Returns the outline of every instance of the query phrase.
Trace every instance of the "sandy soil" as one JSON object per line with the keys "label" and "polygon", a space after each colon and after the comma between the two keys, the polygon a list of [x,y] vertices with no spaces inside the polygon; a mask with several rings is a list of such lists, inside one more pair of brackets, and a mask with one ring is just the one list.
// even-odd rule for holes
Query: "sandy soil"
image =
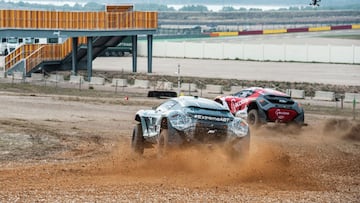
{"label": "sandy soil", "polygon": [[226,157],[220,148],[199,147],[175,152],[163,159],[158,159],[150,148],[143,157],[134,156],[130,150],[130,135],[135,122],[132,117],[137,110],[150,107],[157,104],[161,100],[149,100],[145,104],[131,99],[122,105],[116,105],[106,101],[111,99],[104,98],[96,100],[83,97],[17,94],[0,91],[0,202],[93,202],[97,201],[106,202],[132,201],[143,202],[165,201],[238,202],[273,202],[286,201],[295,202],[358,202],[360,198],[360,134],[360,123],[330,115],[307,115],[306,120],[309,125],[300,131],[288,128],[271,125],[252,131],[250,156],[246,162],[237,162]]}

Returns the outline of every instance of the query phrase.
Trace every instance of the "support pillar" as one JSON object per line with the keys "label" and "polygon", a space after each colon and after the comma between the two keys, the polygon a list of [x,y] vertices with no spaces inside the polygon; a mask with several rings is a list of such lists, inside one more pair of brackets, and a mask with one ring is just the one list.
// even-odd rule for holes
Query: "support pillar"
{"label": "support pillar", "polygon": [[77,75],[78,71],[78,63],[77,59],[78,37],[73,37],[72,40],[72,70],[71,75]]}
{"label": "support pillar", "polygon": [[148,73],[152,73],[152,51],[153,39],[153,35],[147,35],[147,45],[148,59],[147,57],[148,61]]}
{"label": "support pillar", "polygon": [[135,36],[132,36],[132,70],[133,72],[137,72],[137,35],[133,35]]}
{"label": "support pillar", "polygon": [[92,75],[92,57],[93,53],[91,52],[93,52],[92,47],[93,49],[92,44],[92,37],[87,37],[87,68],[88,82],[90,82]]}

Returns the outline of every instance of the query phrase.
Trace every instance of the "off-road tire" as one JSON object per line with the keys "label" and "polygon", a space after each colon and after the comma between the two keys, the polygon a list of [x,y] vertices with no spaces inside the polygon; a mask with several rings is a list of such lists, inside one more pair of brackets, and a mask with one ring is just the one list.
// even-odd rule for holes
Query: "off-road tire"
{"label": "off-road tire", "polygon": [[249,125],[251,126],[258,127],[261,125],[260,117],[257,109],[251,109],[248,114],[247,120]]}
{"label": "off-road tire", "polygon": [[131,147],[133,152],[137,154],[142,155],[144,151],[144,140],[142,131],[142,127],[140,123],[134,127],[131,142]]}
{"label": "off-road tire", "polygon": [[157,154],[159,158],[166,156],[168,149],[169,145],[168,147],[169,136],[168,129],[161,129],[160,135],[158,136],[157,145]]}
{"label": "off-road tire", "polygon": [[[245,161],[248,159],[250,151],[250,135],[247,135],[247,136],[239,140],[233,141],[235,142],[230,142],[226,143],[226,152],[229,158],[234,161]],[[236,145],[240,145],[240,148],[236,147],[233,146]]]}

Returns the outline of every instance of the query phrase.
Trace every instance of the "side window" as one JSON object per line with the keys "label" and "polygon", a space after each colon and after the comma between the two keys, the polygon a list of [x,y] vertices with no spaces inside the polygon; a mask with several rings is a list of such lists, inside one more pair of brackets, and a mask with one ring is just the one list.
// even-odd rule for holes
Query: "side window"
{"label": "side window", "polygon": [[243,94],[244,96],[244,92],[247,90],[242,90],[242,91],[235,93],[234,96],[240,97],[244,97]]}
{"label": "side window", "polygon": [[19,38],[18,42],[21,43],[23,43],[23,39],[21,38]]}
{"label": "side window", "polygon": [[58,43],[58,38],[48,38],[47,41],[49,43]]}
{"label": "side window", "polygon": [[3,43],[7,42],[6,38],[2,38],[2,43]]}
{"label": "side window", "polygon": [[253,91],[249,90],[245,90],[241,91],[235,94],[235,96],[245,98],[253,94]]}

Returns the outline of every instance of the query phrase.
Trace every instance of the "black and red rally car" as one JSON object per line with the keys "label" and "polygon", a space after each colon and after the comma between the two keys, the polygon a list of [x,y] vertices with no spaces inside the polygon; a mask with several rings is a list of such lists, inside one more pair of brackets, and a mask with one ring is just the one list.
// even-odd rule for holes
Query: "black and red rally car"
{"label": "black and red rally car", "polygon": [[287,123],[294,123],[300,125],[304,125],[304,111],[300,104],[293,100],[291,97],[284,93],[279,91],[267,88],[256,87],[252,87],[240,91],[230,96],[220,96],[215,98],[215,102],[216,101],[229,108],[229,109],[234,115],[239,117],[246,118],[249,124],[254,126],[258,126],[264,124],[268,122]]}

